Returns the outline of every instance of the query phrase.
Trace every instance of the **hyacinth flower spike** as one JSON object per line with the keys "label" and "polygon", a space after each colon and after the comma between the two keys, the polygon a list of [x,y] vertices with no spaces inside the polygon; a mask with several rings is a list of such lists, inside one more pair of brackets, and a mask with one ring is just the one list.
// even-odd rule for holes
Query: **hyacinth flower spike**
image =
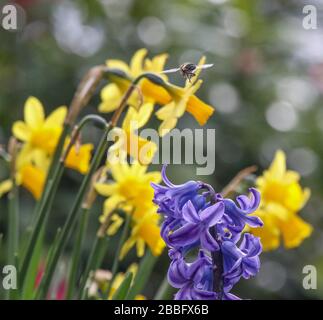
{"label": "hyacinth flower spike", "polygon": [[[251,196],[240,196],[234,201],[226,198],[215,192],[211,186],[199,181],[190,181],[180,185],[175,185],[169,181],[163,167],[162,175],[165,185],[163,186],[152,184],[154,191],[154,203],[158,205],[158,212],[164,216],[161,232],[162,236],[169,248],[169,255],[172,260],[168,272],[168,281],[174,287],[179,289],[174,298],[181,300],[209,299],[218,300],[235,300],[240,298],[229,292],[232,288],[242,277],[247,279],[259,272],[260,264],[259,256],[262,250],[259,238],[247,233],[243,234],[245,226],[258,227],[263,225],[262,221],[254,214],[260,204],[260,194],[255,188],[249,188]],[[191,263],[186,262],[186,255],[196,248],[200,251],[195,261]]]}

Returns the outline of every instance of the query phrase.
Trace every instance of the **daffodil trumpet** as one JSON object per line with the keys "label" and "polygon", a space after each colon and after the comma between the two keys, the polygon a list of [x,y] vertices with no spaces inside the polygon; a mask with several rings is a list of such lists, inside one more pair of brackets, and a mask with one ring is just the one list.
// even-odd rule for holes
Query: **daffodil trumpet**
{"label": "daffodil trumpet", "polygon": [[80,135],[80,133],[84,126],[88,124],[89,123],[93,122],[93,124],[103,129],[106,127],[110,127],[110,125],[103,117],[96,115],[87,115],[81,120],[79,124],[75,126],[72,133],[70,142],[69,143],[63,152],[61,158],[60,157],[60,162],[64,163],[64,162],[67,158],[68,155],[71,150],[71,149]]}

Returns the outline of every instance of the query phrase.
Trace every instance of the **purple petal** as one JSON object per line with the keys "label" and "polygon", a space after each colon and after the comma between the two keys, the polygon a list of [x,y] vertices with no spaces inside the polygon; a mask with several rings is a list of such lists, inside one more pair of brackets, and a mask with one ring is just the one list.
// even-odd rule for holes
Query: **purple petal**
{"label": "purple petal", "polygon": [[250,198],[245,195],[241,195],[237,197],[236,200],[241,208],[241,209],[246,210],[249,208],[251,202]]}
{"label": "purple petal", "polygon": [[231,293],[227,292],[228,293],[224,293],[223,298],[223,300],[240,300],[242,299],[237,296]]}
{"label": "purple petal", "polygon": [[171,245],[176,247],[179,246],[186,246],[197,241],[199,239],[200,229],[200,225],[189,223],[178,229],[171,234],[169,236],[169,241]]}
{"label": "purple petal", "polygon": [[242,251],[238,249],[236,245],[230,241],[224,241],[222,244],[221,248],[223,256],[223,260],[224,274],[231,272],[241,264],[242,260],[242,259],[245,255]]}
{"label": "purple petal", "polygon": [[200,221],[199,215],[198,215],[194,206],[192,202],[189,200],[184,206],[182,210],[183,217],[186,221],[194,224],[198,224]]}
{"label": "purple petal", "polygon": [[166,172],[167,164],[164,164],[162,168],[161,174],[162,176],[163,182],[169,187],[173,187],[175,186],[168,178],[166,174]]}
{"label": "purple petal", "polygon": [[184,286],[187,282],[188,281],[187,274],[187,266],[183,259],[177,259],[179,260],[174,260],[170,265],[167,276],[168,278],[168,282],[175,288],[180,288]]}
{"label": "purple petal", "polygon": [[245,233],[243,237],[243,239],[240,246],[240,250],[241,250],[245,253],[250,257],[257,256],[262,252],[262,246],[259,238],[252,235],[253,234]]}
{"label": "purple petal", "polygon": [[192,288],[192,284],[190,284],[188,283],[179,290],[176,294],[174,298],[174,300],[192,300],[191,294]]}
{"label": "purple petal", "polygon": [[216,300],[216,293],[214,292],[203,290],[195,288],[192,289],[191,294],[192,300]]}
{"label": "purple petal", "polygon": [[243,276],[245,279],[249,279],[251,276],[255,276],[259,271],[260,267],[260,261],[258,256],[250,258],[248,258],[243,260]]}
{"label": "purple petal", "polygon": [[223,202],[219,202],[215,204],[211,206],[210,206],[203,210],[200,214],[200,218],[203,222],[206,225],[210,227],[215,225],[222,217],[223,216],[225,207]]}
{"label": "purple petal", "polygon": [[203,231],[200,236],[201,246],[202,248],[208,250],[212,252],[214,251],[218,251],[220,248],[217,242],[213,237],[208,230]]}

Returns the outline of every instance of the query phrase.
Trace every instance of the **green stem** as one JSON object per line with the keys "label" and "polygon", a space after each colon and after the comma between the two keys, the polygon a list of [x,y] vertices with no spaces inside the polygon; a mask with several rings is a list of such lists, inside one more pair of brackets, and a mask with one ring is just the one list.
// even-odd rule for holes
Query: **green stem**
{"label": "green stem", "polygon": [[106,292],[106,296],[109,297],[112,285],[113,282],[116,276],[116,274],[118,270],[120,258],[120,253],[123,245],[127,237],[131,220],[132,214],[126,214],[126,218],[124,226],[122,232],[116,251],[113,263],[111,272],[112,274],[111,280],[109,282]]}
{"label": "green stem", "polygon": [[[19,223],[18,218],[19,220],[18,195],[18,189],[15,183],[15,179],[13,179],[13,186],[8,196],[9,202],[9,207],[8,214],[9,212],[8,223],[8,256],[7,261],[8,265],[13,265],[17,267],[18,259],[19,234]],[[14,293],[13,290],[8,290],[8,298],[11,299]]]}
{"label": "green stem", "polygon": [[74,294],[74,290],[76,286],[77,280],[77,273],[79,265],[80,259],[81,249],[83,242],[84,237],[87,227],[88,223],[89,213],[90,212],[89,208],[83,207],[82,210],[81,215],[81,219],[79,222],[77,234],[75,242],[75,245],[73,253],[68,279],[68,286],[66,298],[68,299],[72,299]]}
{"label": "green stem", "polygon": [[151,251],[149,249],[148,251],[145,255],[145,257],[141,260],[138,271],[133,281],[132,287],[131,287],[127,297],[128,300],[132,300],[135,299],[135,296],[140,293],[149,279],[151,273],[155,264],[157,261],[158,257],[152,255]]}
{"label": "green stem", "polygon": [[64,166],[60,161],[58,166],[57,166],[55,174],[53,175],[53,179],[50,180],[44,191],[44,197],[42,202],[39,208],[39,212],[37,212],[37,218],[35,223],[35,227],[32,231],[30,239],[26,248],[26,252],[23,258],[22,264],[20,270],[20,277],[23,285],[25,280],[27,272],[29,268],[30,262],[32,259],[33,251],[36,245],[41,234],[41,230],[44,222],[47,220],[49,213],[48,204],[62,176],[64,170]]}
{"label": "green stem", "polygon": [[98,168],[108,146],[109,142],[107,139],[107,135],[110,129],[110,124],[106,128],[97,150],[94,156],[88,173],[84,177],[80,188],[71,210],[65,223],[59,238],[57,247],[55,249],[51,260],[47,266],[46,270],[39,289],[37,297],[40,298],[44,298],[48,291],[51,281],[54,272],[59,258],[63,250],[65,244],[69,237],[77,219],[79,210],[92,177],[92,176]]}
{"label": "green stem", "polygon": [[0,237],[0,253],[1,251],[3,240],[3,235],[1,232]]}
{"label": "green stem", "polygon": [[8,213],[9,211],[8,224],[9,224],[8,229],[8,261],[7,259],[8,264],[13,265],[15,261],[15,255],[18,251],[19,236],[18,207],[18,203],[17,199],[18,193],[18,189],[15,183],[13,183],[13,187],[8,196],[9,202],[9,208]]}
{"label": "green stem", "polygon": [[163,280],[154,298],[154,300],[165,300],[169,299],[173,290],[173,289],[169,284],[168,280],[167,275],[166,275]]}
{"label": "green stem", "polygon": [[60,138],[57,146],[54,153],[49,170],[47,175],[45,187],[48,183],[48,181],[52,180],[53,178],[53,176],[59,164],[60,156],[62,153],[65,143],[67,137],[71,129],[71,127],[69,124],[65,123],[64,122],[63,130],[60,136]]}
{"label": "green stem", "polygon": [[[223,256],[221,250],[217,250],[219,251],[215,251],[211,252],[211,254],[213,262],[213,266],[217,266],[214,268],[213,277],[214,278],[213,282],[213,288],[214,292],[216,292],[218,300],[222,300],[223,296]],[[216,240],[217,236],[217,229],[215,225],[211,230],[212,237],[213,236]]]}
{"label": "green stem", "polygon": [[100,237],[96,236],[95,240],[92,247],[88,261],[86,265],[85,271],[82,273],[82,277],[80,285],[80,289],[78,298],[82,300],[86,299],[88,287],[87,286],[87,282],[90,274],[93,270],[95,271],[101,264],[106,252],[107,248],[107,243],[109,239],[110,238],[104,237]]}

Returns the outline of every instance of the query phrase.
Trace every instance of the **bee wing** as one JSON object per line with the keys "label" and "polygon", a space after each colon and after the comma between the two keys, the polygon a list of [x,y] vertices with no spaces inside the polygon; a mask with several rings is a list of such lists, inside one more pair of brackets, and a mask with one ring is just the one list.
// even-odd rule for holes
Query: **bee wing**
{"label": "bee wing", "polygon": [[162,71],[161,73],[165,74],[166,73],[174,73],[179,71],[181,69],[179,68],[172,68],[174,69],[170,69]]}
{"label": "bee wing", "polygon": [[204,69],[212,67],[214,64],[205,64],[203,65],[198,66],[195,68],[200,69]]}

